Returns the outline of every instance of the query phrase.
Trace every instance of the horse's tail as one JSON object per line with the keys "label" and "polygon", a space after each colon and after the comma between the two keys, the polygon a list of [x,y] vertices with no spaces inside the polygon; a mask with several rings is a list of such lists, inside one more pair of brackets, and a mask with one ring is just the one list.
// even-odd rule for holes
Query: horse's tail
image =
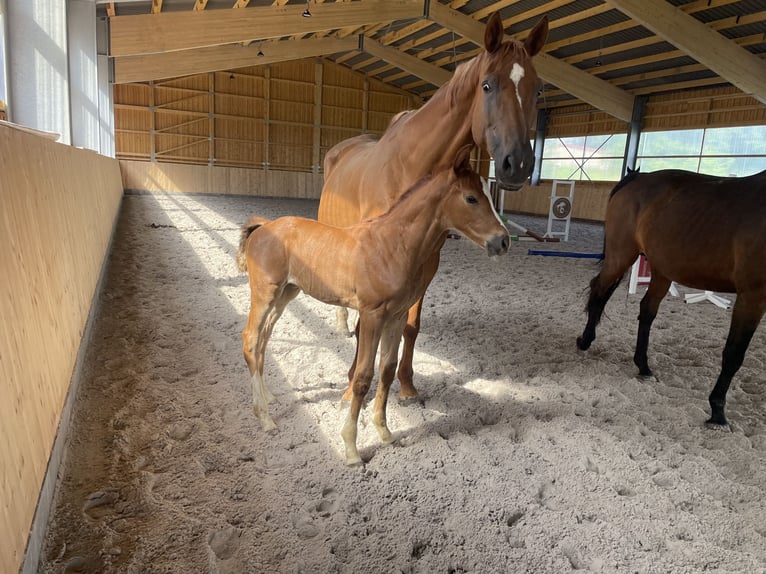
{"label": "horse's tail", "polygon": [[243,225],[241,231],[239,245],[236,258],[238,270],[241,272],[247,271],[246,248],[248,239],[254,230],[268,222],[270,220],[256,216],[251,216]]}

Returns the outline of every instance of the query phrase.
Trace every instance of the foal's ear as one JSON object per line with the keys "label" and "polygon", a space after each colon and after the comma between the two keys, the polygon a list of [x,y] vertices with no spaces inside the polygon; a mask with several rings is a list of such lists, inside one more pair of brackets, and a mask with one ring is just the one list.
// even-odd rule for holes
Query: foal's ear
{"label": "foal's ear", "polygon": [[500,16],[499,12],[494,12],[488,21],[485,30],[484,43],[486,51],[491,54],[498,50],[503,43],[504,35],[504,30],[501,16]]}
{"label": "foal's ear", "polygon": [[467,144],[458,151],[453,164],[453,169],[454,173],[459,175],[471,171],[470,160],[470,155],[474,144]]}
{"label": "foal's ear", "polygon": [[524,46],[527,54],[531,57],[539,53],[546,41],[548,33],[548,19],[547,15],[543,15],[524,42]]}

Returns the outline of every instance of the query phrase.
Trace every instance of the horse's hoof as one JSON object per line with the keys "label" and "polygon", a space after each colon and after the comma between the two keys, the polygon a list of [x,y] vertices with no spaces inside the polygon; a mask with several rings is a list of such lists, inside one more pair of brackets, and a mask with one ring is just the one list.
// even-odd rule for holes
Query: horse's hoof
{"label": "horse's hoof", "polygon": [[269,415],[259,417],[261,424],[262,430],[266,433],[271,434],[275,434],[278,429],[277,425]]}
{"label": "horse's hoof", "polygon": [[724,416],[714,416],[716,415],[710,417],[705,423],[706,428],[711,430],[722,431],[727,431],[732,432],[731,427],[728,422]]}
{"label": "horse's hoof", "polygon": [[387,427],[375,426],[378,433],[381,444],[386,445],[391,444],[394,440],[393,435]]}
{"label": "horse's hoof", "polygon": [[591,344],[590,342],[586,342],[582,337],[577,337],[576,342],[578,349],[584,351],[588,350]]}
{"label": "horse's hoof", "polygon": [[398,400],[398,404],[402,406],[425,406],[425,402],[423,398],[419,395],[409,396],[402,396],[400,393]]}
{"label": "horse's hoof", "polygon": [[712,422],[710,419],[705,422],[705,427],[709,430],[716,432],[733,432],[732,427],[728,423],[721,424],[716,422]]}
{"label": "horse's hoof", "polygon": [[362,465],[363,461],[359,455],[358,454],[355,456],[347,456],[346,461],[346,465],[349,467],[357,467]]}
{"label": "horse's hoof", "polygon": [[648,371],[647,373],[643,373],[639,372],[638,376],[637,374],[637,379],[641,380],[642,381],[656,381],[658,380],[655,376],[652,371]]}

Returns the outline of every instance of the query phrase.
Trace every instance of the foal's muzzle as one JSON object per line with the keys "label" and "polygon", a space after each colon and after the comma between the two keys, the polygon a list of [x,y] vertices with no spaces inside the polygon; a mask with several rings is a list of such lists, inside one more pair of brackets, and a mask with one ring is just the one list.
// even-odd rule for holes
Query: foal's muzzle
{"label": "foal's muzzle", "polygon": [[495,236],[487,242],[487,251],[489,256],[494,256],[503,254],[507,252],[509,247],[509,236],[506,234],[501,234]]}

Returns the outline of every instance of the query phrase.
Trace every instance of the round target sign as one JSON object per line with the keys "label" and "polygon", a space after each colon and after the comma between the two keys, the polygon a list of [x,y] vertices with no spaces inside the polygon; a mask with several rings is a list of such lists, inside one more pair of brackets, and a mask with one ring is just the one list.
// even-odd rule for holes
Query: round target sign
{"label": "round target sign", "polygon": [[570,215],[571,211],[571,203],[568,197],[560,197],[554,201],[551,210],[554,217],[558,219],[566,219]]}

